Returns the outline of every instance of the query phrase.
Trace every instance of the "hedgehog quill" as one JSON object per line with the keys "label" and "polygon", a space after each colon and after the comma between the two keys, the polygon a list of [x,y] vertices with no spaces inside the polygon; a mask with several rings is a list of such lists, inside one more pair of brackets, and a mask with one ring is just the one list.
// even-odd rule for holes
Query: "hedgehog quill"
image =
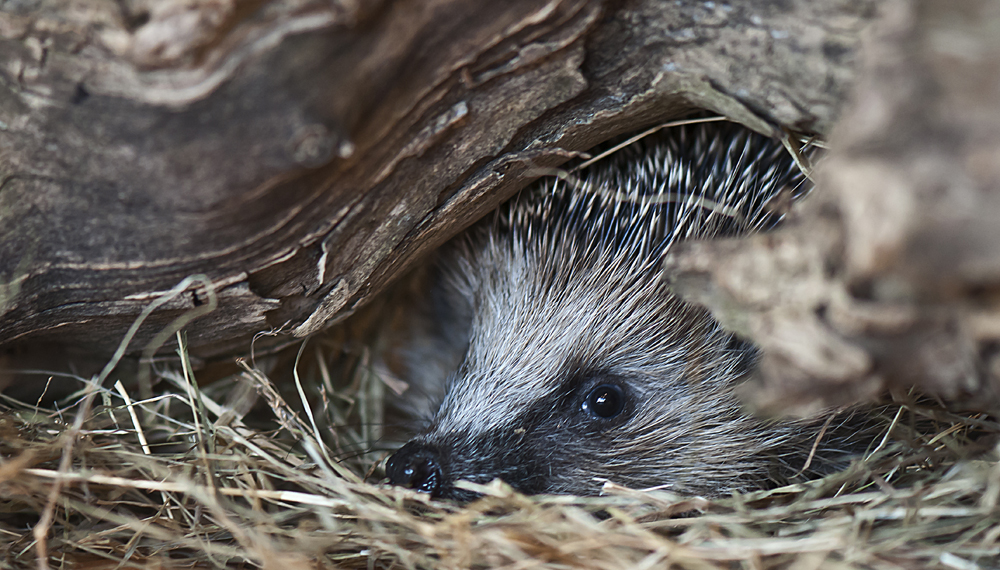
{"label": "hedgehog quill", "polygon": [[[427,428],[391,456],[385,469],[391,482],[462,502],[477,496],[454,485],[459,479],[484,484],[498,477],[523,493],[598,494],[606,480],[634,488],[659,488],[710,496],[757,489],[841,468],[865,445],[868,420],[863,413],[843,413],[826,426],[823,420],[771,421],[747,415],[731,391],[755,365],[755,347],[721,329],[705,310],[683,303],[671,293],[661,271],[663,257],[677,241],[739,235],[770,229],[783,214],[772,206],[781,197],[802,196],[809,184],[781,143],[729,123],[674,127],[633,144],[585,169],[576,184],[548,180],[524,192],[439,252],[429,295],[437,321],[435,341],[422,344],[437,354],[412,352],[413,383],[426,392],[444,395]],[[420,363],[449,360],[458,363],[452,373],[420,374]]]}

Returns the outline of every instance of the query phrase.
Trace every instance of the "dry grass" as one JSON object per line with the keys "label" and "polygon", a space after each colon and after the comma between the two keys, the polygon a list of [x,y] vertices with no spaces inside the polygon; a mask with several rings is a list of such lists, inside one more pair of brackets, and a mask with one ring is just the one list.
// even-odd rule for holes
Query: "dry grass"
{"label": "dry grass", "polygon": [[[246,361],[239,373],[199,388],[188,365],[160,370],[154,396],[137,402],[120,384],[107,388],[81,379],[81,391],[48,407],[4,399],[0,405],[0,539],[3,567],[104,568],[187,568],[260,567],[287,570],[302,568],[539,568],[990,568],[1000,561],[1000,467],[994,446],[1000,425],[986,416],[961,416],[916,403],[892,409],[886,422],[893,436],[873,443],[873,453],[844,472],[808,484],[717,500],[607,487],[604,497],[523,497],[498,484],[480,488],[487,497],[464,508],[378,483],[381,471],[370,472],[384,452],[354,453],[379,448],[381,400],[386,391],[363,350],[340,352],[343,343],[330,338],[313,341],[297,357],[302,376],[280,385]],[[293,367],[278,358],[274,367]]]}
{"label": "dry grass", "polygon": [[386,396],[395,382],[381,373],[368,352],[381,342],[372,324],[393,321],[385,308],[373,307],[332,332],[285,353],[239,363],[239,368],[219,380],[197,382],[179,333],[176,363],[134,377],[115,383],[111,364],[95,379],[78,378],[80,391],[67,397],[20,403],[0,394],[0,568],[263,568],[281,570],[325,568],[616,568],[877,569],[944,568],[961,570],[1000,567],[1000,423],[985,414],[953,414],[931,403],[914,400],[886,408],[884,433],[850,469],[807,484],[715,500],[606,485],[604,497],[520,496],[498,482],[477,489],[485,498],[463,507],[381,483],[381,463],[391,447],[392,425],[385,422]]}

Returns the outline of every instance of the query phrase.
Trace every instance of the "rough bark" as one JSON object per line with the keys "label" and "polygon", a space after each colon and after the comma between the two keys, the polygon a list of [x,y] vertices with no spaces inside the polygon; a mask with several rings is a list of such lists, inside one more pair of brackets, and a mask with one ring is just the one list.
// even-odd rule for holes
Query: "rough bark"
{"label": "rough bark", "polygon": [[176,318],[215,299],[218,307],[187,325],[192,352],[205,357],[245,349],[250,336],[262,330],[281,330],[297,337],[319,330],[369,299],[414,260],[473,222],[527,182],[589,147],[618,134],[677,116],[692,107],[715,110],[765,133],[787,128],[823,134],[830,130],[853,77],[860,32],[873,13],[870,1],[690,2],[568,0],[337,2],[314,0],[39,0],[2,4],[0,31],[0,345],[57,341],[108,354],[144,309],[190,275],[205,275],[150,314],[129,349],[139,352]]}
{"label": "rough bark", "polygon": [[1000,406],[1000,122],[1000,4],[986,0],[898,2],[887,2],[864,50],[864,68],[852,100],[831,139],[831,155],[818,167],[818,190],[782,232],[739,243],[692,244],[676,251],[667,264],[679,291],[711,308],[726,324],[754,339],[765,353],[756,383],[747,387],[746,394],[762,409],[808,412],[818,406],[853,402],[889,388],[904,393],[912,388],[984,410]]}

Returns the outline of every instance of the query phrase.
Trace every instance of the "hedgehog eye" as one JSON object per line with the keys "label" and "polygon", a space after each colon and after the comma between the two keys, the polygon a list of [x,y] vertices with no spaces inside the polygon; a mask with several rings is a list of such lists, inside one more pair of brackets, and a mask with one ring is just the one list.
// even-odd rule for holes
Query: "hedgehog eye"
{"label": "hedgehog eye", "polygon": [[618,386],[610,384],[601,384],[591,390],[584,400],[581,406],[582,410],[596,417],[604,419],[609,419],[618,415],[624,410],[625,404],[625,399],[623,390]]}

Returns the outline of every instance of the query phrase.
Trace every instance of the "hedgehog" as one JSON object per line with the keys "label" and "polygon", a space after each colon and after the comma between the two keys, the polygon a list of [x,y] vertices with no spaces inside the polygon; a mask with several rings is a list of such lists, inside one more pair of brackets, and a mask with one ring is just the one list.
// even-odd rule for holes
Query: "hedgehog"
{"label": "hedgehog", "polygon": [[411,384],[442,399],[425,427],[388,459],[385,472],[391,483],[462,502],[478,495],[455,484],[461,480],[483,484],[498,478],[524,494],[598,495],[606,482],[639,489],[655,488],[710,497],[761,489],[845,467],[863,444],[856,411],[812,420],[768,420],[747,413],[732,390],[753,370],[758,353],[751,344],[722,329],[705,309],[685,303],[672,293],[663,269],[663,258],[678,241],[737,236],[770,229],[780,222],[789,197],[797,199],[809,191],[809,182],[781,143],[731,123],[701,123],[660,130],[569,176],[543,181],[521,193],[437,253],[427,296],[433,334],[411,353]]}

